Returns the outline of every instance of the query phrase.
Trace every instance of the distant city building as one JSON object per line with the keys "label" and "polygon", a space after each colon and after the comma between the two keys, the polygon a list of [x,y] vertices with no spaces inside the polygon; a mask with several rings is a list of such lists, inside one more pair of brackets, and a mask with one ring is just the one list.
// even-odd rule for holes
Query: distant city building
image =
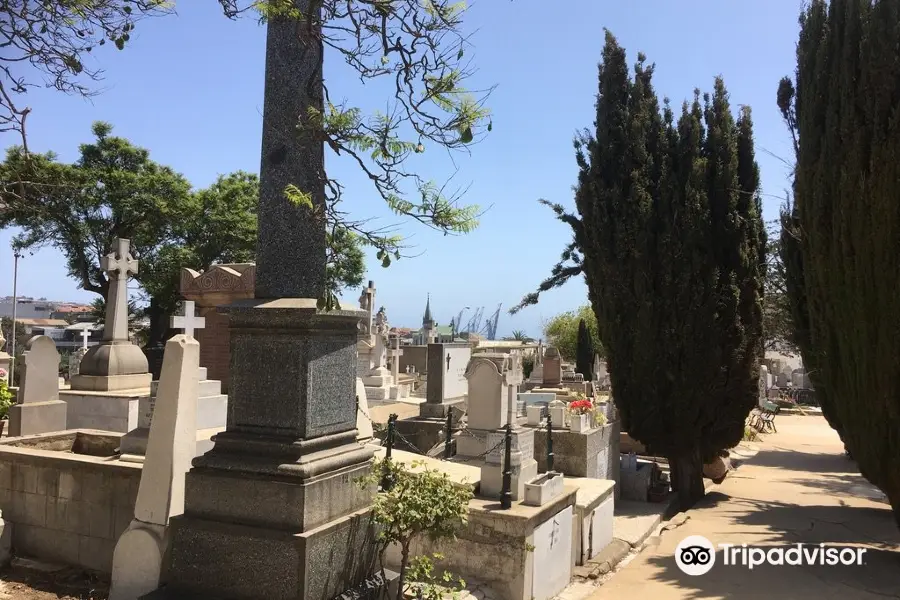
{"label": "distant city building", "polygon": [[[86,319],[90,320],[90,306],[70,302],[50,301],[45,298],[36,299],[28,297],[21,297],[17,299],[15,312],[18,320],[33,319],[46,320],[50,319],[67,321],[71,319],[80,321]],[[13,314],[13,299],[10,295],[0,299],[0,317],[12,318]]]}

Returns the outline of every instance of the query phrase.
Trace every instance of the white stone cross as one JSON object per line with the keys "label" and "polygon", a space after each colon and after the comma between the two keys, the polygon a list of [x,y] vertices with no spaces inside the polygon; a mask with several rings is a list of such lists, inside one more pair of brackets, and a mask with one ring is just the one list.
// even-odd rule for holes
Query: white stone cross
{"label": "white stone cross", "polygon": [[394,379],[394,384],[397,384],[399,377],[399,367],[400,357],[405,353],[400,348],[400,340],[399,335],[394,335],[392,341],[391,355],[392,361],[392,375]]}
{"label": "white stone cross", "polygon": [[184,315],[177,315],[170,318],[170,327],[183,330],[185,335],[192,338],[194,334],[195,329],[203,329],[205,326],[205,317],[195,317],[195,301],[185,301],[183,306],[184,310]]}
{"label": "white stone cross", "polygon": [[129,274],[138,274],[138,261],[133,258],[130,253],[130,240],[119,238],[116,240],[117,250],[101,258],[101,268],[109,274],[109,291],[107,299],[104,341],[123,340],[128,340],[127,281]]}
{"label": "white stone cross", "polygon": [[82,338],[82,349],[87,350],[88,346],[88,338],[90,337],[90,333],[92,333],[87,329],[82,329],[80,334]]}

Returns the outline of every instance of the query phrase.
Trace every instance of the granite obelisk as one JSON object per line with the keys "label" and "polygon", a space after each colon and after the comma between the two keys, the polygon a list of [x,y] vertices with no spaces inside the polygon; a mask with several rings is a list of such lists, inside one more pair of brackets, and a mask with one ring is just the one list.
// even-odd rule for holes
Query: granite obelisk
{"label": "granite obelisk", "polygon": [[[328,600],[363,583],[375,565],[370,514],[372,490],[362,489],[355,480],[370,472],[374,450],[356,442],[356,349],[358,325],[364,313],[356,310],[318,311],[317,300],[325,290],[326,222],[321,218],[325,184],[322,136],[308,118],[311,110],[323,110],[321,23],[307,0],[294,1],[304,21],[275,16],[268,20],[255,299],[230,306],[231,361],[229,409],[226,431],[215,436],[213,449],[195,460],[186,478],[185,515],[171,520],[171,548],[161,598],[194,597]],[[289,199],[288,186],[294,186],[313,204],[313,210]]]}

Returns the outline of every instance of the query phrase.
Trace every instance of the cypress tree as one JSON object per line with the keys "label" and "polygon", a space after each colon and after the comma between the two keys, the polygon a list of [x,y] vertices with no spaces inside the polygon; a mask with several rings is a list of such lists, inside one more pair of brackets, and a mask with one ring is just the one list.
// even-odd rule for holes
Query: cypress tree
{"label": "cypress tree", "polygon": [[585,320],[581,318],[579,325],[577,341],[576,362],[576,372],[581,373],[584,377],[585,381],[591,381],[593,378],[593,367],[595,351],[592,339],[587,327]]}
{"label": "cypress tree", "polygon": [[582,266],[604,346],[616,402],[625,430],[653,453],[667,457],[683,508],[703,496],[702,465],[723,449],[736,445],[742,438],[745,418],[756,402],[759,359],[762,353],[762,291],[765,263],[765,236],[758,193],[759,175],[753,152],[752,122],[747,108],[735,122],[723,81],[717,78],[712,95],[695,94],[693,102],[683,104],[678,121],[667,101],[662,109],[652,85],[653,68],[640,54],[631,78],[623,49],[608,31],[599,76],[594,134],[584,133],[575,144],[580,173],[576,190],[577,221],[567,218],[575,233],[573,244],[583,255]]}
{"label": "cypress tree", "polygon": [[829,422],[837,429],[863,475],[887,494],[900,526],[900,284],[900,131],[896,107],[900,89],[900,2],[892,0],[813,0],[801,15],[801,32],[798,44],[795,98],[782,82],[778,104],[793,100],[798,144],[794,187],[795,205],[790,213],[797,250],[794,261],[785,264],[795,285],[788,289],[796,312],[807,319],[800,325],[801,351]]}

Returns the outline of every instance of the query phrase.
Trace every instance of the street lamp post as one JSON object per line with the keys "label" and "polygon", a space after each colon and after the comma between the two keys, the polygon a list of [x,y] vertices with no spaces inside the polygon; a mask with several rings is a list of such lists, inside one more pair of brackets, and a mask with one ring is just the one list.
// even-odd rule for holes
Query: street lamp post
{"label": "street lamp post", "polygon": [[15,381],[14,377],[16,362],[16,333],[17,311],[17,283],[18,261],[21,256],[19,250],[14,250],[14,271],[13,294],[13,308],[11,332],[11,352],[9,380],[12,386]]}

